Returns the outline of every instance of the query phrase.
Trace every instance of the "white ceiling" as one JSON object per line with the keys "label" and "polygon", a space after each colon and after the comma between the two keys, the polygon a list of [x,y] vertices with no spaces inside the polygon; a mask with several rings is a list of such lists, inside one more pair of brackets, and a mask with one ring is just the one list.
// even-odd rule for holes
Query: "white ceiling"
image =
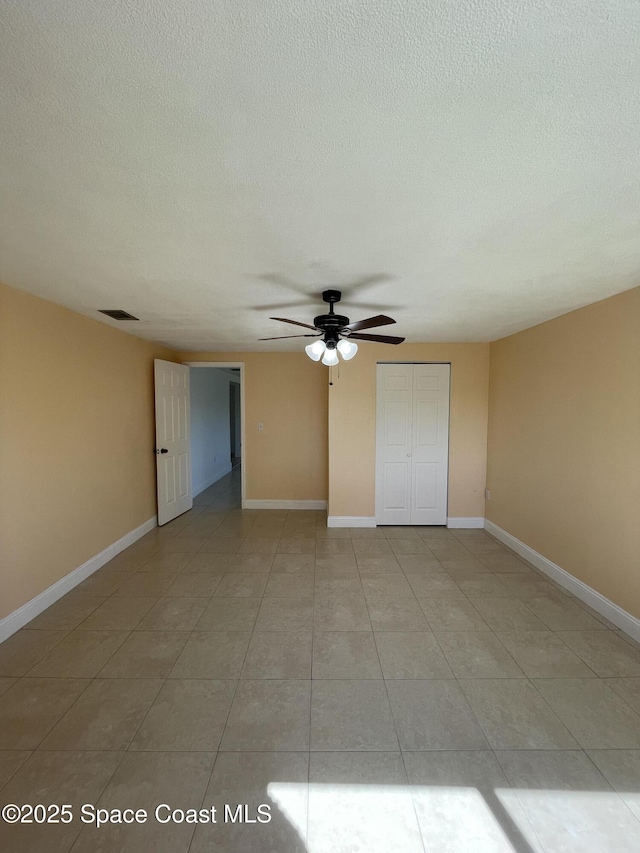
{"label": "white ceiling", "polygon": [[303,341],[256,343],[258,337],[296,331],[269,319],[272,314],[308,321],[323,309],[321,289],[344,286],[343,312],[355,320],[385,310],[399,325],[381,330],[419,341],[491,340],[640,284],[640,4],[633,0],[219,0],[0,0],[0,141],[3,150],[0,190],[0,280],[94,317],[98,308],[124,308],[143,321],[118,327],[184,350],[300,349]]}

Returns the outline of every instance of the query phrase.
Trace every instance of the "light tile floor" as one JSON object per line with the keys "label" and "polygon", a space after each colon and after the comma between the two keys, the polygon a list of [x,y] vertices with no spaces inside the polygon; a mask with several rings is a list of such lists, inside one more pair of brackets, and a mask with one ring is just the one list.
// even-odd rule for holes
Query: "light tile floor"
{"label": "light tile floor", "polygon": [[[0,647],[0,799],[3,803],[72,805],[71,823],[15,825],[0,822],[0,849],[9,853],[78,853],[248,851],[287,853],[498,851],[638,851],[640,847],[640,652],[637,645],[483,532],[426,528],[327,529],[324,513],[238,510],[239,469],[198,497],[193,510],[134,544]],[[148,809],[146,824],[96,826],[81,820],[82,803],[106,809]],[[153,815],[159,803],[176,810],[217,808],[217,823],[159,822]],[[224,822],[224,805],[242,803],[252,819],[259,804],[271,806],[271,823]]]}

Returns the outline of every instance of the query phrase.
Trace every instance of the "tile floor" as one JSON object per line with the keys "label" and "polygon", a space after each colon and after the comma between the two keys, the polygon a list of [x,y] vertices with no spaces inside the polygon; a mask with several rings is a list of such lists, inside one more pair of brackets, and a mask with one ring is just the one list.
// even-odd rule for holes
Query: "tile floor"
{"label": "tile floor", "polygon": [[[640,652],[637,645],[481,531],[420,528],[328,530],[322,512],[238,511],[238,470],[198,497],[192,511],[136,543],[0,646],[0,800],[4,803],[71,804],[75,818],[68,824],[0,825],[1,851],[200,853],[207,851],[348,852],[429,851],[635,851],[640,849]],[[107,809],[146,808],[151,816],[145,824],[95,826],[80,820],[80,805],[87,803]],[[161,803],[180,810],[218,808],[217,823],[156,822],[152,810]],[[223,822],[224,804],[247,804],[250,817],[263,802],[271,807],[271,823]]]}

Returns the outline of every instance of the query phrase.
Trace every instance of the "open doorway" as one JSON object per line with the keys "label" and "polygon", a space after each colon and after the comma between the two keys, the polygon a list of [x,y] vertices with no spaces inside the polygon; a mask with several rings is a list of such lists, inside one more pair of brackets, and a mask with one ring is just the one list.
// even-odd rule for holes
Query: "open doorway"
{"label": "open doorway", "polygon": [[230,381],[229,386],[230,448],[231,465],[232,469],[236,469],[241,463],[242,459],[241,434],[241,409],[240,388],[239,369],[238,372],[238,381]]}
{"label": "open doorway", "polygon": [[245,474],[243,462],[244,404],[244,363],[194,362],[186,363],[190,370],[191,472],[192,494],[194,499],[233,472],[233,480],[241,482],[241,506],[245,503]]}

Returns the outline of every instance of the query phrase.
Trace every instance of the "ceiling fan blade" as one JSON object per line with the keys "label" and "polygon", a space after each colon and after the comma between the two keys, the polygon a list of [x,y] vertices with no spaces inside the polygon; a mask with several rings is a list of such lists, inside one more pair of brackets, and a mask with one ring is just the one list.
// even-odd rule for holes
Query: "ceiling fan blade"
{"label": "ceiling fan blade", "polygon": [[376,335],[354,333],[348,336],[349,340],[353,339],[377,342],[380,343],[393,344],[395,345],[404,342],[405,338],[403,337]]}
{"label": "ceiling fan blade", "polygon": [[315,326],[300,322],[284,318],[275,317],[271,317],[270,319],[291,324],[299,326],[310,329],[315,330]]}
{"label": "ceiling fan blade", "polygon": [[319,333],[315,334],[295,335],[282,336],[257,339],[263,341],[270,340],[276,340],[288,338],[298,338],[302,337],[304,338],[313,337],[317,337],[321,334]]}
{"label": "ceiling fan blade", "polygon": [[396,323],[396,321],[385,315],[378,315],[364,320],[351,323],[343,328],[353,332],[357,331]]}

